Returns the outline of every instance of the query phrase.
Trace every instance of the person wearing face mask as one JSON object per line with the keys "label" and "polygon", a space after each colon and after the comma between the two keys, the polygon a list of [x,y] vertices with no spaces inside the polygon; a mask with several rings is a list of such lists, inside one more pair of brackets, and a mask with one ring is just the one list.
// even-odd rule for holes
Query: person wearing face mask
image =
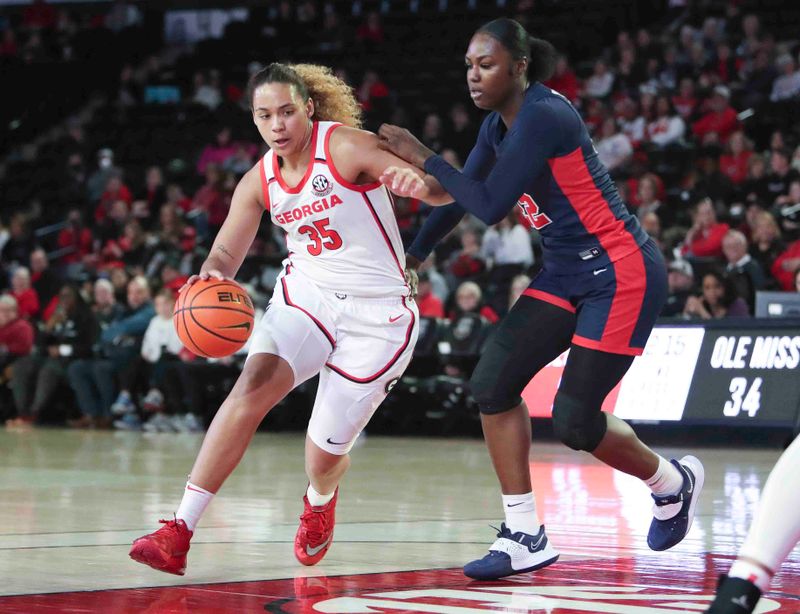
{"label": "person wearing face mask", "polygon": [[121,170],[114,166],[114,155],[112,150],[108,148],[101,148],[97,154],[97,167],[89,177],[87,183],[87,195],[91,203],[98,203],[107,187],[109,181],[112,177],[121,175]]}
{"label": "person wearing face mask", "polygon": [[[262,214],[267,211],[274,225],[286,232],[289,252],[268,309],[253,331],[248,358],[237,381],[209,428],[174,518],[157,531],[134,541],[130,557],[163,572],[184,575],[190,541],[205,507],[237,465],[264,416],[297,385],[319,373],[320,381],[304,449],[309,484],[303,497],[304,509],[294,543],[295,557],[304,565],[315,565],[325,556],[332,543],[339,481],[349,467],[349,453],[362,429],[409,364],[418,333],[418,314],[405,273],[405,258],[389,192],[378,180],[388,166],[412,167],[379,147],[376,135],[360,129],[362,114],[350,87],[322,66],[272,64],[252,75],[247,92],[254,124],[271,150],[242,177],[233,194],[230,210],[198,275],[190,277],[187,286],[201,280],[232,278],[239,269],[256,234]],[[420,195],[430,202],[448,202],[452,199],[431,179],[431,188]]]}

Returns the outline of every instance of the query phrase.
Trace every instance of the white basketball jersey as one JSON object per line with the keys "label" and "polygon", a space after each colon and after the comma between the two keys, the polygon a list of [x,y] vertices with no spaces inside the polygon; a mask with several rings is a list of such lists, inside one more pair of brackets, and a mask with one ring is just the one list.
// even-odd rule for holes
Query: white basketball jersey
{"label": "white basketball jersey", "polygon": [[403,296],[409,294],[404,279],[405,255],[395,217],[393,202],[386,188],[378,182],[362,185],[351,184],[340,175],[330,157],[329,143],[332,132],[342,124],[322,121],[313,123],[311,145],[312,157],[305,175],[297,186],[289,187],[282,178],[278,157],[270,149],[260,162],[262,186],[272,221],[286,232],[290,263],[321,288],[357,296]]}

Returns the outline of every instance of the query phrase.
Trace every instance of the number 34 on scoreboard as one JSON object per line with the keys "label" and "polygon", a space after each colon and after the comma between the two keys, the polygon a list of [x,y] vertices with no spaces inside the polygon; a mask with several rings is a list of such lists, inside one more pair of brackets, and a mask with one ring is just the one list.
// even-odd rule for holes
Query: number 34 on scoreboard
{"label": "number 34 on scoreboard", "polygon": [[732,377],[729,387],[731,398],[724,403],[723,414],[727,417],[736,417],[742,412],[746,412],[751,418],[755,416],[761,407],[761,386],[763,382],[762,377],[755,377],[751,385],[749,385],[748,379],[744,377]]}

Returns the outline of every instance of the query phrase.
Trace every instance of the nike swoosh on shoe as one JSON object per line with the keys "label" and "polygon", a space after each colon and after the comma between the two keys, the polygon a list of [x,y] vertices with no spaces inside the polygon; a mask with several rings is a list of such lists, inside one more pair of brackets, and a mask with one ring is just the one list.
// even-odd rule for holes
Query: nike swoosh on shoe
{"label": "nike swoosh on shoe", "polygon": [[330,541],[330,537],[318,546],[314,547],[306,546],[306,553],[310,556],[314,556],[327,546]]}

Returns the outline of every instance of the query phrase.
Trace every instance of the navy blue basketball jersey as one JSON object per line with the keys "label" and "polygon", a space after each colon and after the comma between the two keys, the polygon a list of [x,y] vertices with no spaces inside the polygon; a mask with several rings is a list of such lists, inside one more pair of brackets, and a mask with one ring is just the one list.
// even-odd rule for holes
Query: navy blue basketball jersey
{"label": "navy blue basketball jersey", "polygon": [[488,224],[498,223],[517,205],[532,226],[541,233],[545,266],[550,272],[568,274],[602,267],[640,249],[648,238],[635,217],[629,213],[606,169],[600,161],[587,130],[578,113],[565,97],[537,82],[527,89],[523,103],[511,129],[507,130],[499,114],[493,111],[485,118],[475,145],[461,173],[437,155],[426,160],[425,170],[436,178],[458,203],[442,207],[432,213],[408,252],[423,259],[436,242],[454,226],[467,210]]}

